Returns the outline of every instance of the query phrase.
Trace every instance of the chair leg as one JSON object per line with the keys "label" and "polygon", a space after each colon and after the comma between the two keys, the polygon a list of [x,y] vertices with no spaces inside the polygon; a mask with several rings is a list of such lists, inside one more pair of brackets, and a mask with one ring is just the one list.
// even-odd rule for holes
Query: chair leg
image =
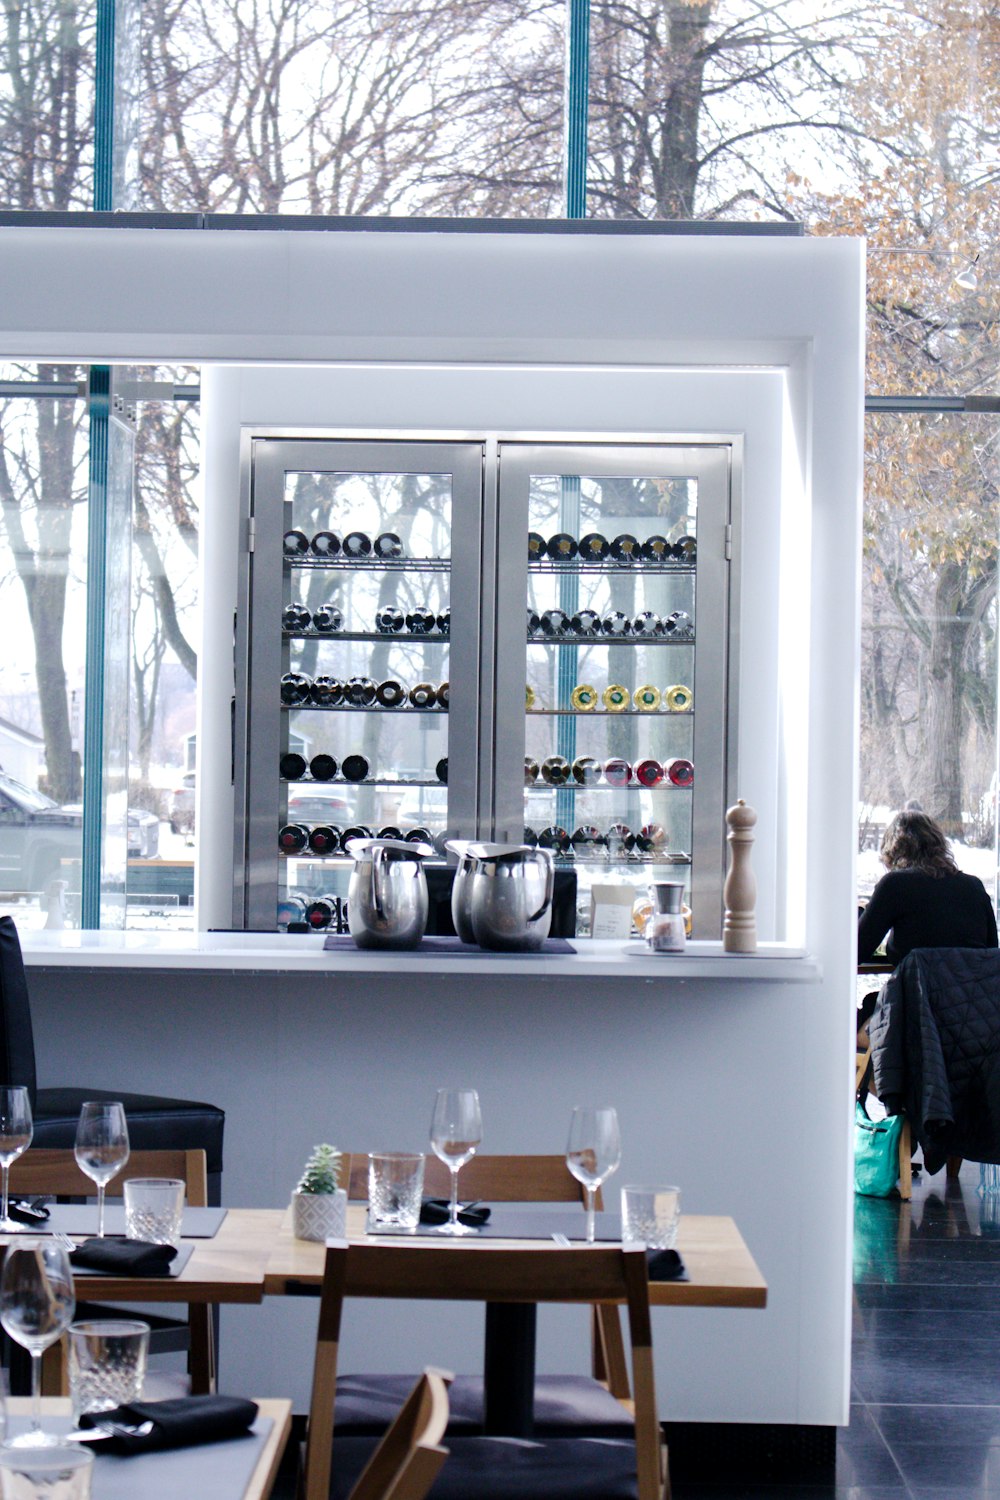
{"label": "chair leg", "polygon": [[957,1179],[960,1174],[963,1158],[959,1156],[948,1156],[946,1166],[946,1176],[950,1179]]}
{"label": "chair leg", "polygon": [[42,1396],[64,1396],[68,1394],[68,1369],[64,1339],[60,1339],[44,1352],[42,1357],[41,1392]]}
{"label": "chair leg", "polygon": [[912,1169],[911,1165],[912,1147],[912,1139],[909,1119],[904,1119],[898,1147],[899,1173],[898,1189],[901,1198],[905,1201],[912,1199]]}
{"label": "chair leg", "polygon": [[190,1342],[189,1367],[192,1394],[203,1394],[214,1393],[216,1389],[215,1351],[213,1325],[213,1309],[210,1305],[196,1304],[190,1307]]}

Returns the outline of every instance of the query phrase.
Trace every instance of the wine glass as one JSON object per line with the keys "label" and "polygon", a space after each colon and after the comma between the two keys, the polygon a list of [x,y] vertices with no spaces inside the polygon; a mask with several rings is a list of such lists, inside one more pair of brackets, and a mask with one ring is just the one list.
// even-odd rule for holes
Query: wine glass
{"label": "wine glass", "polygon": [[57,1340],[73,1320],[75,1301],[72,1273],[66,1251],[51,1238],[23,1241],[8,1248],[0,1282],[0,1324],[9,1336],[30,1352],[32,1376],[32,1410],[30,1431],[7,1440],[7,1445],[22,1447],[52,1446],[63,1441],[59,1436],[43,1432],[40,1423],[41,1353]]}
{"label": "wine glass", "polygon": [[482,1138],[482,1125],[479,1098],[475,1089],[438,1089],[436,1096],[431,1125],[430,1143],[434,1152],[451,1172],[450,1212],[448,1222],[440,1226],[438,1233],[453,1235],[476,1233],[475,1229],[458,1223],[458,1171],[473,1156]]}
{"label": "wine glass", "polygon": [[74,1151],[76,1160],[82,1171],[96,1183],[98,1192],[98,1237],[104,1236],[104,1199],[106,1185],[127,1162],[129,1155],[129,1140],[124,1106],[118,1101],[89,1101],[83,1103],[77,1128]]}
{"label": "wine glass", "polygon": [[2,1086],[0,1090],[0,1168],[2,1172],[2,1207],[0,1211],[0,1231],[15,1232],[24,1228],[9,1217],[9,1194],[8,1185],[10,1164],[27,1149],[32,1139],[33,1129],[30,1101],[27,1088],[23,1086]]}
{"label": "wine glass", "polygon": [[621,1154],[620,1134],[616,1110],[611,1107],[596,1107],[578,1106],[573,1109],[566,1152],[567,1164],[571,1173],[587,1190],[586,1241],[593,1242],[595,1238],[595,1197],[597,1189],[619,1166]]}

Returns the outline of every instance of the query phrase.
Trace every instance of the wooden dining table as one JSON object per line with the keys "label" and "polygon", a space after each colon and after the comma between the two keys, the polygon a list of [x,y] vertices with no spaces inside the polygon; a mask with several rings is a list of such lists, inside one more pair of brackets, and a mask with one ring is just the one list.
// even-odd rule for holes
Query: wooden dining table
{"label": "wooden dining table", "polygon": [[[734,1222],[729,1216],[682,1215],[677,1245],[687,1273],[687,1280],[650,1281],[650,1302],[657,1307],[764,1308],[767,1300],[767,1285]],[[490,1434],[529,1437],[532,1430],[535,1359],[535,1306],[495,1304],[488,1307],[484,1356],[485,1427]],[[283,1217],[265,1275],[265,1295],[318,1295],[323,1277],[325,1245],[294,1238],[290,1210]],[[416,1235],[406,1241],[416,1247],[422,1243],[448,1247],[455,1255],[488,1255],[492,1247],[516,1245],[544,1252],[557,1247],[551,1237],[523,1239],[465,1236],[452,1239],[438,1235]],[[366,1205],[354,1202],[347,1207],[347,1242],[379,1243],[379,1237],[366,1235]],[[345,1295],[353,1295],[349,1263]],[[394,1295],[394,1288],[387,1282],[384,1295]],[[440,1295],[447,1301],[447,1286]],[[398,1246],[398,1237],[387,1242]]]}

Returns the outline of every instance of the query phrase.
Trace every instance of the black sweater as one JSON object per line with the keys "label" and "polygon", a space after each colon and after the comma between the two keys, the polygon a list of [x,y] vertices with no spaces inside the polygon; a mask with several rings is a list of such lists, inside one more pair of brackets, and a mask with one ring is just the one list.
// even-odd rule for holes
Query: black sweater
{"label": "black sweater", "polygon": [[993,906],[981,880],[965,873],[933,876],[912,868],[888,872],[880,879],[859,919],[858,942],[858,963],[868,962],[888,932],[887,958],[895,965],[914,948],[996,948],[999,942]]}

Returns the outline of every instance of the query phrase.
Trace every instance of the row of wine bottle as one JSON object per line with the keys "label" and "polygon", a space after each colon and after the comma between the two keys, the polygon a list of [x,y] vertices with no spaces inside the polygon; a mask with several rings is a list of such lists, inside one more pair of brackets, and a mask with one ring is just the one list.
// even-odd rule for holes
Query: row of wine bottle
{"label": "row of wine bottle", "polygon": [[368,825],[356,825],[343,829],[333,825],[318,825],[288,824],[280,828],[278,838],[279,849],[283,854],[292,856],[307,853],[319,856],[326,856],[348,851],[350,842],[356,839],[384,838],[434,845],[434,838],[426,828],[417,827],[404,831],[394,826],[383,827],[376,833]]}
{"label": "row of wine bottle", "polygon": [[697,545],[695,536],[685,534],[672,543],[662,535],[653,535],[640,542],[634,535],[627,533],[617,535],[610,542],[598,533],[589,533],[578,540],[568,533],[560,532],[547,539],[532,530],[528,537],[528,562],[536,563],[547,559],[559,563],[568,563],[578,560],[585,563],[600,563],[609,558],[619,565],[648,564],[660,565],[671,561],[690,563],[696,562]]}
{"label": "row of wine bottle", "polygon": [[589,756],[578,756],[571,764],[565,757],[556,754],[546,758],[540,765],[532,756],[525,756],[525,786],[530,787],[536,784],[540,775],[543,782],[552,787],[568,786],[571,780],[581,787],[596,786],[603,779],[607,785],[617,788],[627,787],[633,783],[648,789],[656,787],[665,782],[678,787],[690,787],[694,782],[694,767],[690,760],[679,758],[663,763],[651,758],[642,759],[633,767],[624,758],[614,757],[602,763]]}
{"label": "row of wine bottle", "polygon": [[[383,606],[376,612],[375,629],[379,634],[399,634],[404,632],[421,637],[434,633],[444,636],[450,635],[450,607],[438,613],[428,608],[417,608],[405,613],[396,606]],[[329,602],[312,611],[300,602],[294,600],[283,607],[281,620],[283,633],[298,634],[308,631],[311,625],[317,633],[325,635],[342,631],[344,623],[343,613],[337,605]]]}
{"label": "row of wine bottle", "polygon": [[593,855],[602,850],[610,857],[620,852],[641,854],[664,855],[667,849],[667,835],[661,824],[649,823],[636,832],[623,823],[617,822],[604,831],[593,825],[582,825],[571,833],[556,824],[537,832],[529,826],[524,828],[524,842],[533,847],[547,848],[559,855],[573,853],[579,856]]}
{"label": "row of wine bottle", "polygon": [[689,613],[678,610],[663,618],[648,609],[631,618],[621,611],[612,611],[602,618],[593,609],[582,609],[570,615],[558,608],[546,610],[540,615],[529,606],[527,613],[527,633],[529,638],[543,637],[555,640],[595,639],[602,636],[620,640],[625,638],[654,639],[660,637],[686,642],[694,641],[694,625]]}
{"label": "row of wine bottle", "polygon": [[331,559],[341,555],[348,560],[360,560],[373,554],[380,559],[394,559],[403,556],[403,546],[399,535],[389,532],[379,534],[373,540],[361,531],[348,532],[342,539],[330,530],[320,530],[311,537],[300,529],[291,529],[283,535],[282,548],[285,558],[293,559],[311,556],[320,559]]}
{"label": "row of wine bottle", "polygon": [[[572,708],[582,713],[595,711],[601,702],[608,713],[624,713],[632,706],[638,712],[652,713],[664,708],[671,713],[686,713],[692,711],[693,695],[690,688],[681,684],[671,685],[662,691],[653,684],[644,684],[632,691],[622,684],[609,684],[600,695],[592,684],[578,684],[571,689],[570,700]],[[526,712],[544,712],[536,691],[529,683],[526,687]]]}
{"label": "row of wine bottle", "polygon": [[[299,782],[305,778],[307,769],[312,780],[326,782],[336,778],[338,771],[338,761],[327,752],[319,752],[307,762],[304,756],[296,752],[286,752],[279,760],[279,774],[284,781]],[[361,782],[368,778],[371,764],[364,755],[358,753],[346,756],[339,768],[344,780],[351,782]],[[440,783],[447,784],[448,774],[448,757],[443,757],[436,763],[435,774]]]}
{"label": "row of wine bottle", "polygon": [[358,708],[378,707],[390,709],[403,707],[407,703],[418,709],[435,708],[445,711],[449,708],[450,685],[447,681],[439,684],[419,683],[408,689],[402,684],[392,679],[379,683],[364,677],[353,677],[345,681],[325,675],[312,678],[306,674],[292,671],[283,675],[279,684],[281,703],[290,707],[309,705],[326,708],[343,706]]}

